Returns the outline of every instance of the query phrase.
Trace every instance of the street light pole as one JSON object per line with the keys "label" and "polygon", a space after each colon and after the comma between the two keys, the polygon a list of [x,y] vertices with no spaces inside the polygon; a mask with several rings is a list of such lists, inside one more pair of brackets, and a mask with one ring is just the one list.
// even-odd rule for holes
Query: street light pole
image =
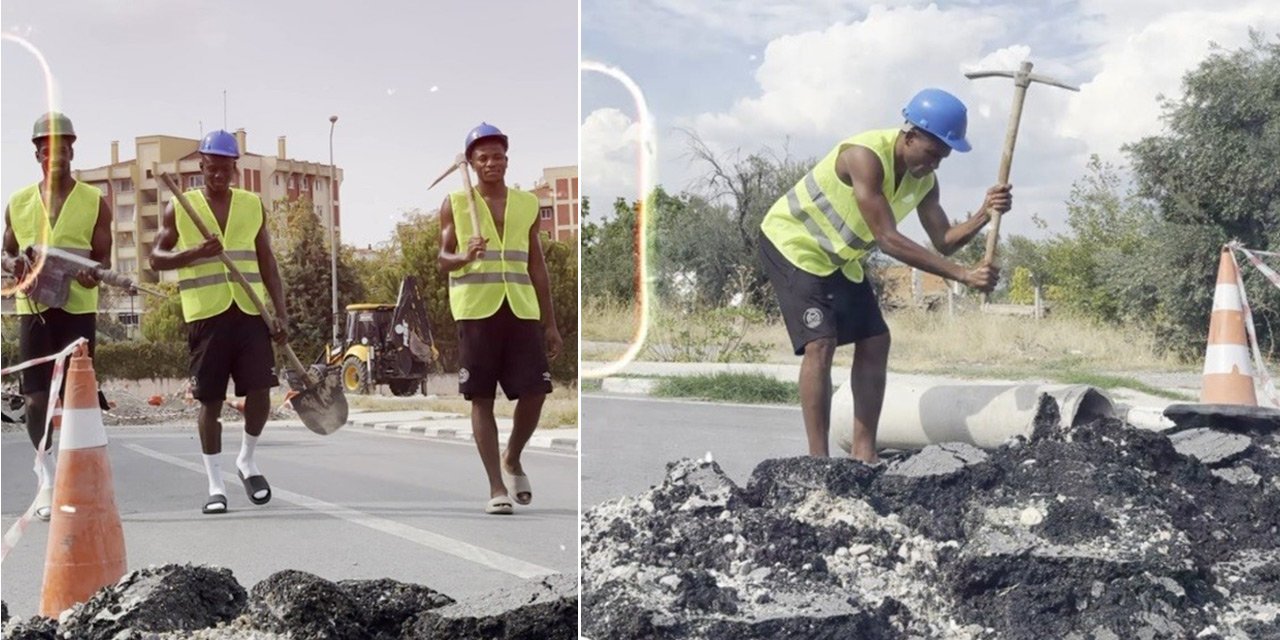
{"label": "street light pole", "polygon": [[340,332],[340,318],[338,304],[337,281],[337,256],[336,213],[335,208],[336,170],[333,157],[333,135],[338,116],[333,114],[329,119],[331,125],[329,139],[330,171],[330,180],[328,185],[329,199],[328,219],[331,260],[331,288],[332,310],[332,342],[334,350],[341,351]]}

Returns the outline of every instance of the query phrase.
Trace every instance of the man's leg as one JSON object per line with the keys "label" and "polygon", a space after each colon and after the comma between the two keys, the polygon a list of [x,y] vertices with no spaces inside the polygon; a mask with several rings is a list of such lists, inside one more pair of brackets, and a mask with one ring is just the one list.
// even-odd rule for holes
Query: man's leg
{"label": "man's leg", "polygon": [[854,459],[873,464],[879,461],[875,443],[879,420],[885,392],[888,356],[890,348],[890,334],[886,332],[880,335],[856,341],[853,365],[851,375],[851,383],[854,405],[853,439],[850,454]]}
{"label": "man's leg", "polygon": [[507,492],[501,476],[499,455],[498,432],[494,410],[494,398],[472,398],[471,419],[474,439],[490,484],[490,497],[506,496]]}
{"label": "man's leg", "polygon": [[[527,393],[521,395],[516,404],[513,419],[513,429],[503,454],[502,461],[503,467],[508,474],[519,476],[525,475],[521,461],[521,456],[524,448],[537,428],[540,418],[540,414],[546,398],[546,393]],[[524,503],[528,502],[532,495],[522,493],[523,495],[512,496],[519,499]]]}
{"label": "man's leg", "polygon": [[809,448],[809,455],[817,457],[825,457],[829,455],[828,443],[831,396],[831,366],[837,342],[835,337],[815,339],[807,343],[804,348],[799,380],[799,395]]}
{"label": "man's leg", "polygon": [[201,445],[202,455],[207,475],[209,495],[226,495],[225,483],[222,477],[222,470],[220,457],[222,446],[221,438],[222,434],[222,426],[220,419],[223,404],[223,400],[200,400],[201,404],[197,422]]}
{"label": "man's leg", "polygon": [[[236,461],[237,469],[244,478],[250,478],[263,475],[256,464],[254,456],[258,439],[263,431],[270,409],[270,390],[265,388],[252,391],[246,394],[244,409],[245,424],[241,449]],[[270,498],[270,488],[256,488],[251,497],[259,501]]]}

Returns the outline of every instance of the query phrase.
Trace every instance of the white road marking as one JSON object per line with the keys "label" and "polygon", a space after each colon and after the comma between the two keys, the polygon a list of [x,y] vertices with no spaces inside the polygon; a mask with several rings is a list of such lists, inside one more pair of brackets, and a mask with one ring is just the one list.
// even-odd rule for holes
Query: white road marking
{"label": "white road marking", "polygon": [[[272,486],[273,500],[280,500],[387,534],[499,571],[526,579],[560,573],[555,570],[492,551],[439,534],[297,493]],[[132,443],[126,443],[126,448],[157,460],[203,475],[205,471],[202,465]],[[223,472],[224,480],[237,485],[241,482],[237,476],[229,472]]]}

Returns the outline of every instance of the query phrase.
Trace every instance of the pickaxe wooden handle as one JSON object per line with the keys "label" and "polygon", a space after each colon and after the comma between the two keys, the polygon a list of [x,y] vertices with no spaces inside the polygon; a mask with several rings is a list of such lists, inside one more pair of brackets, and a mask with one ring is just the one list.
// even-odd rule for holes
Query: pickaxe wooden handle
{"label": "pickaxe wooden handle", "polygon": [[[234,278],[244,289],[268,326],[274,330],[274,316],[239,269],[227,254],[224,248],[218,257]],[[213,236],[196,211],[172,177],[166,173],[157,171],[156,178],[170,190],[181,209],[185,210],[188,216],[206,240]],[[286,354],[288,362],[309,388],[315,386],[316,382],[288,344],[282,345]]]}
{"label": "pickaxe wooden handle", "polygon": [[429,186],[428,191],[456,170],[461,169],[463,182],[468,201],[473,232],[472,237],[483,237],[480,227],[469,170],[469,166],[465,154],[459,154],[452,165]]}
{"label": "pickaxe wooden handle", "polygon": [[[1032,74],[1033,63],[1025,60],[1017,71],[982,71],[965,73],[966,77],[972,79],[991,77],[1008,77],[1014,79],[1015,89],[998,176],[998,184],[1008,184],[1021,115],[1028,87],[1033,81],[1074,91],[1079,91],[1078,87],[1044,76]],[[988,264],[992,263],[995,257],[1001,219],[1001,213],[993,209],[988,212],[991,219],[991,225],[986,244],[986,249],[984,261]]]}

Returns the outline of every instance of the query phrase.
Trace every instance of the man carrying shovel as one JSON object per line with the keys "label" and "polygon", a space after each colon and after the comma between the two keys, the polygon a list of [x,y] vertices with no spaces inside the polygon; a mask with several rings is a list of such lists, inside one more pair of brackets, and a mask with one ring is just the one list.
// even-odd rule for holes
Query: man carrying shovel
{"label": "man carrying shovel", "polygon": [[1008,212],[1012,201],[1009,184],[991,186],[977,213],[953,227],[940,203],[940,189],[934,172],[951,151],[967,152],[967,109],[955,96],[938,89],[924,89],[902,110],[906,121],[903,127],[868,131],[841,141],[794,187],[775,203],[763,219],[759,248],[761,262],[776,291],[795,354],[803,356],[798,386],[810,455],[827,457],[830,421],[832,360],[837,345],[855,344],[851,383],[854,399],[853,458],[869,463],[879,461],[874,442],[885,391],[890,336],[873,291],[864,276],[862,261],[874,247],[908,265],[988,293],[998,281],[998,269],[989,263],[971,267],[946,260],[901,234],[896,225],[915,209],[935,249],[943,255],[950,255],[973,239],[993,211]]}
{"label": "man carrying shovel", "polygon": [[[254,461],[254,451],[270,411],[269,390],[278,384],[271,340],[286,343],[287,313],[276,259],[272,250],[261,199],[250,192],[230,187],[240,152],[234,135],[220,129],[205,136],[198,147],[204,187],[184,194],[213,235],[207,240],[186,212],[177,212],[175,201],[168,203],[150,260],[153,270],[177,269],[184,320],[188,325],[193,397],[201,403],[198,426],[208,483],[208,498],[202,510],[206,514],[226,513],[227,501],[220,459],[222,443],[220,417],[230,378],[235,384],[235,395],[245,398],[245,424],[241,450],[236,460],[236,469],[251,503],[262,505],[271,499],[271,488]],[[262,300],[268,292],[275,309],[274,326],[269,328],[241,284],[233,280],[219,257],[224,250]]]}
{"label": "man carrying shovel", "polygon": [[[91,259],[109,268],[112,213],[99,189],[73,179],[70,167],[76,135],[71,120],[61,113],[49,113],[36,120],[32,138],[35,148],[35,157],[42,167],[45,179],[13,194],[6,208],[3,246],[5,271],[12,273],[21,285],[34,274],[23,253],[32,245],[45,245]],[[60,308],[47,308],[34,302],[21,290],[16,293],[15,310],[20,319],[19,346],[21,362],[57,353],[78,338],[87,339],[90,357],[94,351],[98,300],[98,276],[86,269],[71,283],[66,303]],[[43,437],[54,363],[47,363],[23,370],[20,386],[25,398],[27,432],[34,446],[39,447]],[[42,520],[49,520],[55,468],[51,437],[44,445],[48,452],[36,472],[39,477],[39,491],[35,516]]]}
{"label": "man carrying shovel", "polygon": [[[511,514],[514,501],[526,506],[532,499],[532,487],[520,461],[522,450],[536,429],[545,397],[552,389],[548,358],[554,359],[563,346],[552,307],[549,282],[537,229],[538,201],[532,193],[506,188],[508,138],[497,127],[482,123],[467,134],[463,154],[455,165],[463,170],[464,188],[445,198],[440,210],[442,240],[438,265],[449,274],[451,311],[459,327],[459,391],[472,403],[472,431],[491,486],[486,513]],[[493,408],[498,383],[509,399],[517,400],[512,429],[505,451],[499,455],[497,426]],[[476,169],[480,185],[472,190],[467,164]],[[460,246],[459,238],[467,238],[465,247]]]}

